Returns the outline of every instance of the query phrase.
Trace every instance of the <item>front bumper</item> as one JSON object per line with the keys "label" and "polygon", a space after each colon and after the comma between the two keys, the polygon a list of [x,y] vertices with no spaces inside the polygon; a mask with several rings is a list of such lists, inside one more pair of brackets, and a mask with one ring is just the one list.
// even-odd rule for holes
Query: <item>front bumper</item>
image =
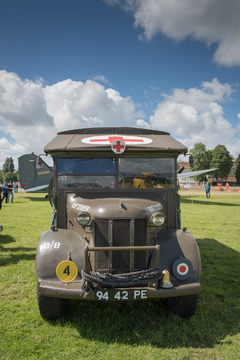
{"label": "front bumper", "polygon": [[[84,290],[83,286],[81,279],[70,283],[63,283],[59,281],[51,281],[39,280],[39,295],[43,296],[61,298],[71,299],[88,300],[99,300],[96,296],[97,291],[106,291],[110,294],[117,291],[127,291],[131,292],[145,290],[148,295],[144,299],[165,298],[170,297],[184,296],[196,294],[200,293],[201,288],[199,283],[195,283],[179,285],[168,289],[159,287],[160,288],[148,287],[125,288],[103,289],[97,288],[93,290]],[[133,300],[144,300],[143,298],[137,297]],[[103,298],[102,301],[107,300]]]}
{"label": "front bumper", "polygon": [[[51,279],[44,279],[38,278],[39,288],[39,295],[50,297],[71,299],[112,301],[133,300],[140,300],[158,298],[162,298],[182,296],[192,295],[200,293],[200,283],[196,282],[174,286],[169,279],[165,284],[163,277],[165,271],[169,274],[167,270],[163,270],[161,277],[157,280],[146,280],[146,277],[136,285],[136,282],[129,282],[121,281],[113,286],[108,286],[110,283],[99,282],[91,283],[89,284],[79,277],[72,281],[64,281],[60,275],[59,280]],[[85,273],[90,275],[90,267],[88,255],[90,251],[106,251],[110,252],[127,250],[134,254],[135,251],[155,250],[155,254],[153,270],[157,270],[160,256],[160,248],[159,244],[154,246],[144,246],[112,247],[85,247]],[[141,278],[141,275],[147,275],[140,272],[136,273],[129,273],[129,275],[135,274]],[[64,269],[66,265],[62,268]]]}

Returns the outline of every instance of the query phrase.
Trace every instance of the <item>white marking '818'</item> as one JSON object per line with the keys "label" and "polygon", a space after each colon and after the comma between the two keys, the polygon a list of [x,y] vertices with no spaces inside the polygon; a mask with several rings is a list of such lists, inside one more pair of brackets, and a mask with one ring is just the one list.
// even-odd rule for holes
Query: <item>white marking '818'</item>
{"label": "white marking '818'", "polygon": [[54,240],[51,242],[45,242],[40,245],[40,249],[50,249],[54,248],[55,249],[59,249],[61,244],[60,242],[55,242]]}

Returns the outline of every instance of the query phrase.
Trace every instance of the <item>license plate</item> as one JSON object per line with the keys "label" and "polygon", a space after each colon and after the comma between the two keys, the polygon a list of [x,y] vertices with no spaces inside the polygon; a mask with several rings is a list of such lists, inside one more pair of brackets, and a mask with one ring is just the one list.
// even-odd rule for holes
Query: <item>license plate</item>
{"label": "license plate", "polygon": [[146,289],[129,289],[127,290],[96,290],[95,292],[96,300],[105,301],[119,301],[138,300],[144,300],[148,298],[148,290]]}

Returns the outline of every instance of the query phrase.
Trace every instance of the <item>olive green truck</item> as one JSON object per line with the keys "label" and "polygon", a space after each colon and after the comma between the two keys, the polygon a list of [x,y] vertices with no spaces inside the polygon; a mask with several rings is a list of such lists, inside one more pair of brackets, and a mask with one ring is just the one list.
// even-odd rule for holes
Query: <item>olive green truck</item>
{"label": "olive green truck", "polygon": [[49,186],[49,198],[53,208],[51,228],[43,233],[38,244],[36,259],[36,273],[38,284],[38,301],[40,313],[44,319],[52,319],[60,317],[66,310],[67,302],[72,299],[109,302],[143,301],[148,299],[165,298],[170,309],[181,317],[189,317],[194,314],[200,289],[201,260],[197,243],[193,235],[181,226],[177,178],[177,155],[187,153],[187,148],[165,132],[134,128],[88,128],[61,132],[44,148],[45,153],[52,156],[54,164],[53,178]]}

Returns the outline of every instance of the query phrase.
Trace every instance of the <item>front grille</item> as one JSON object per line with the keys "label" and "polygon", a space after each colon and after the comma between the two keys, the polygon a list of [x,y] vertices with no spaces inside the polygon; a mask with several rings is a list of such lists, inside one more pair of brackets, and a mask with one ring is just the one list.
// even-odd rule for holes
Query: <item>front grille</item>
{"label": "front grille", "polygon": [[[95,247],[108,246],[142,246],[147,245],[147,219],[136,219],[132,220],[126,219],[115,219],[111,220],[105,219],[95,219]],[[97,251],[95,255],[95,271],[105,271],[115,273],[134,271],[146,269],[147,257],[146,251],[140,251],[132,252],[128,251],[112,252]]]}

